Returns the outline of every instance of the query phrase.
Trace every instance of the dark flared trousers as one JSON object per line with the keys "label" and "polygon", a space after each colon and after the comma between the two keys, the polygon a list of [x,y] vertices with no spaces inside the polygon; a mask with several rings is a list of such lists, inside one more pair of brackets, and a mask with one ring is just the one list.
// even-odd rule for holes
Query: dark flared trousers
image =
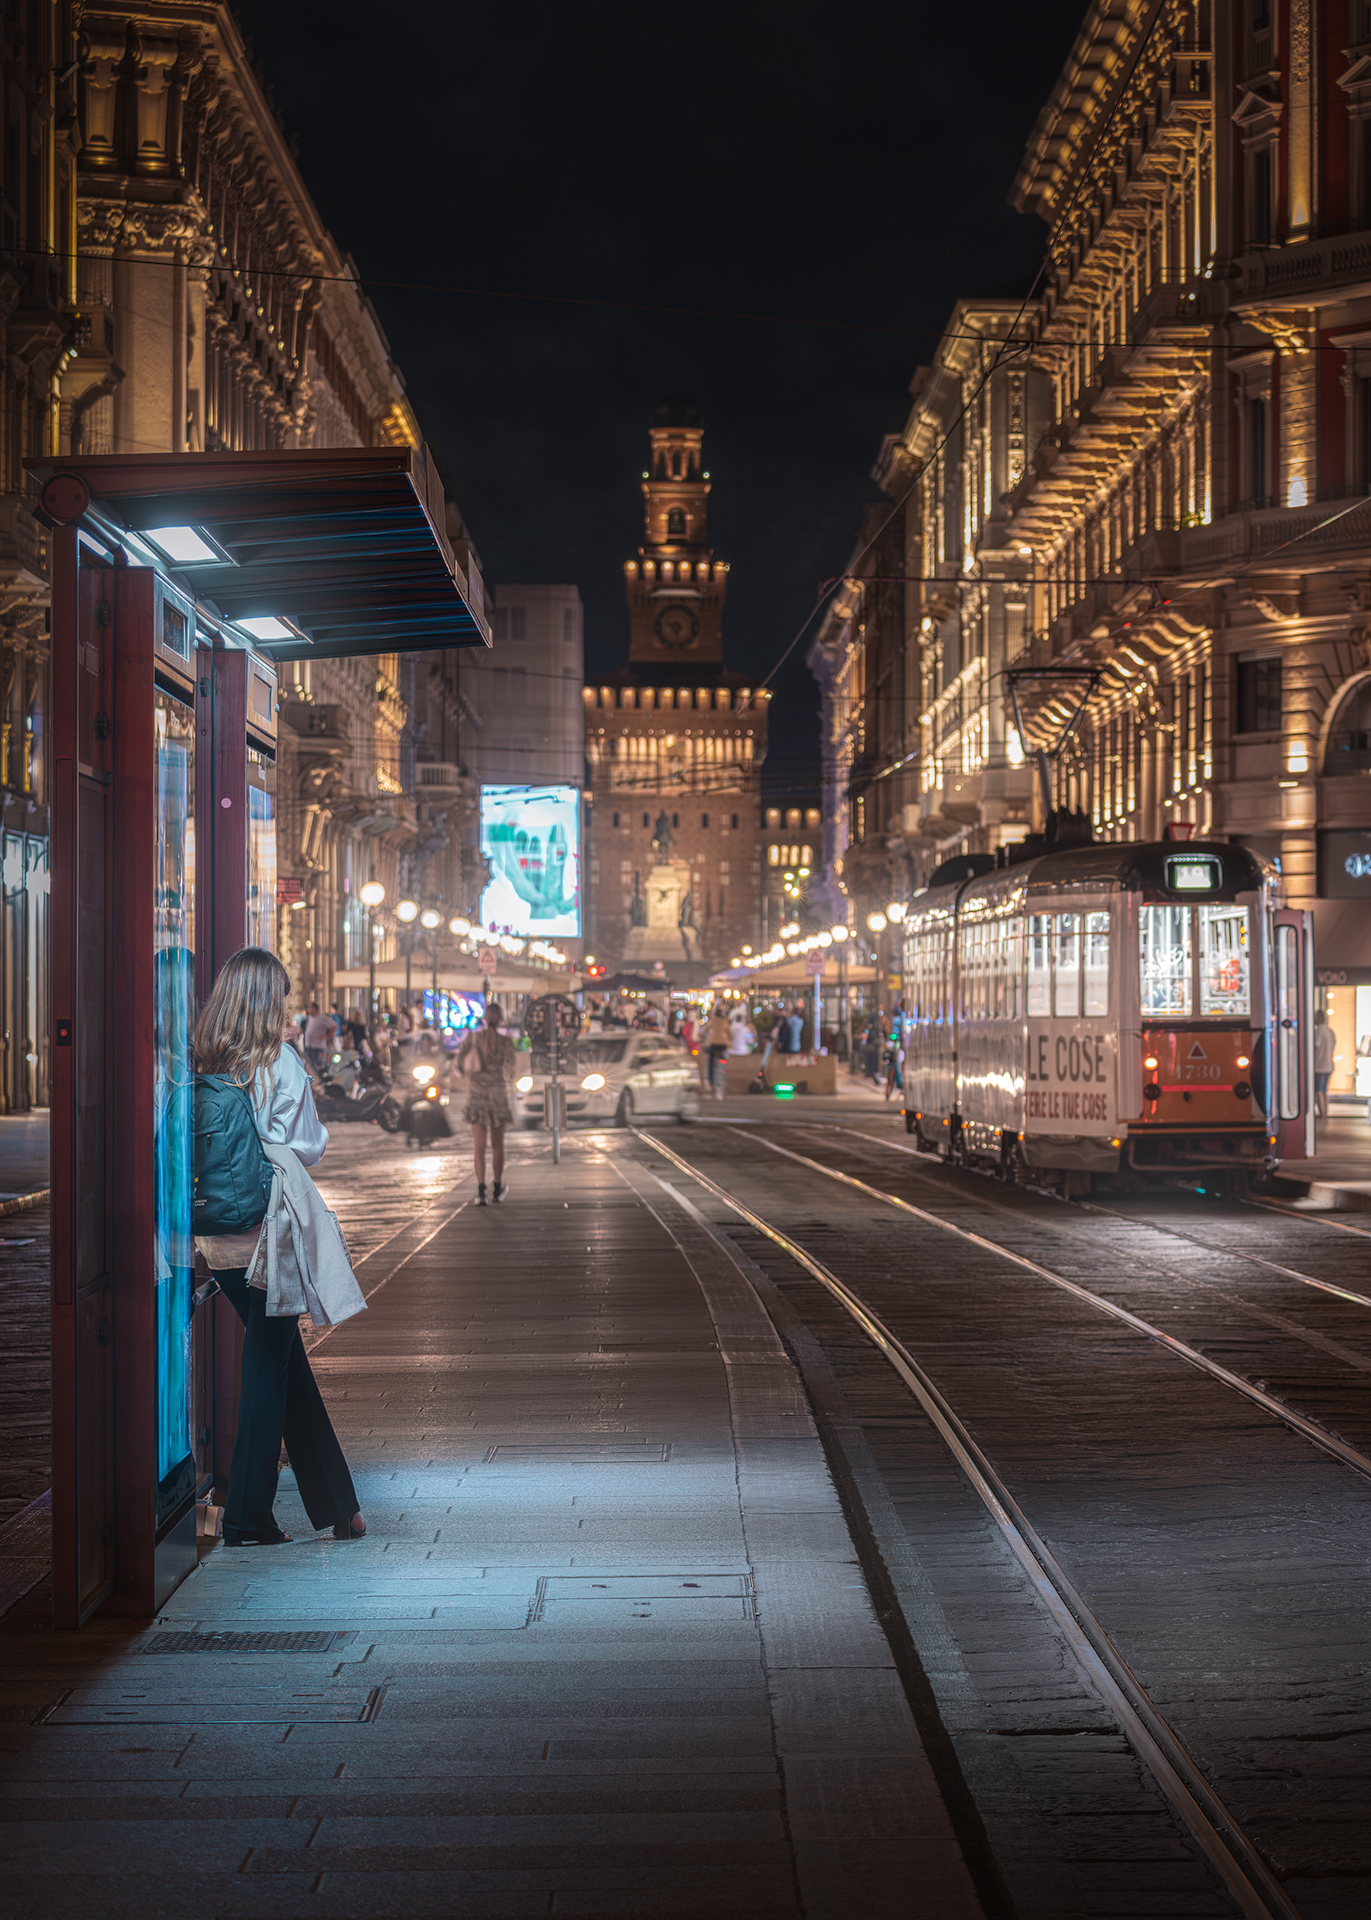
{"label": "dark flared trousers", "polygon": [[351,1474],[319,1391],[294,1316],[272,1317],[267,1314],[265,1289],[247,1287],[245,1270],[218,1272],[215,1277],[245,1327],[237,1427],[223,1527],[226,1539],[249,1537],[273,1538],[279,1531],[273,1513],[280,1450],[283,1438],[302,1501],[315,1530],[347,1523],[360,1508]]}

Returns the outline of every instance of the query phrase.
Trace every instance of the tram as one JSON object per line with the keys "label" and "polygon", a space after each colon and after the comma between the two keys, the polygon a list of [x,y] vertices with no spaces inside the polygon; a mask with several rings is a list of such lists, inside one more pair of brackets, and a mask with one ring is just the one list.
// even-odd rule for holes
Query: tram
{"label": "tram", "polygon": [[1242,847],[1217,841],[1064,846],[1012,864],[1015,850],[945,862],[907,909],[904,944],[906,1129],[947,1158],[992,1165],[1008,1179],[1029,1168],[1070,1194],[1087,1191],[1097,1178],[1129,1184],[1183,1181],[1232,1187],[1313,1153],[1313,984],[1311,915],[1282,906],[1279,875],[1269,863]]}

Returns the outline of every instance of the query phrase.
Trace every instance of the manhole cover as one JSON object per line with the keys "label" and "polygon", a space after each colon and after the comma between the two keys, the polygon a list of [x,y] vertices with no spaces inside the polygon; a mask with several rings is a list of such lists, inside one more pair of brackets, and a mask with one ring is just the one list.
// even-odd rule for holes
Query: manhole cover
{"label": "manhole cover", "polygon": [[485,1462],[533,1462],[544,1461],[563,1464],[574,1462],[604,1462],[618,1464],[659,1464],[671,1459],[671,1443],[635,1443],[587,1441],[565,1443],[553,1442],[539,1445],[498,1443],[489,1447],[484,1457]]}
{"label": "manhole cover", "polygon": [[578,1610],[589,1603],[632,1618],[685,1617],[691,1612],[701,1617],[725,1616],[747,1620],[754,1618],[752,1581],[747,1573],[712,1574],[698,1573],[637,1574],[546,1575],[540,1578],[529,1623],[548,1619],[550,1608],[560,1613],[570,1604]]}
{"label": "manhole cover", "polygon": [[165,1632],[154,1634],[141,1650],[145,1654],[264,1652],[311,1653],[327,1652],[337,1645],[356,1637],[353,1631],[303,1630],[299,1631],[274,1631]]}

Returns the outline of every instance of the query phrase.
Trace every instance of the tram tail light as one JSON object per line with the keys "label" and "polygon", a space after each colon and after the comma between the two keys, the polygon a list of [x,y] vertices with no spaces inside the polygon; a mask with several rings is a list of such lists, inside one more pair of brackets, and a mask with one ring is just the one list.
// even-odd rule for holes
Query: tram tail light
{"label": "tram tail light", "polygon": [[1162,1090],[1160,1084],[1152,1082],[1144,1086],[1143,1092],[1144,1098],[1154,1102],[1160,1098]]}

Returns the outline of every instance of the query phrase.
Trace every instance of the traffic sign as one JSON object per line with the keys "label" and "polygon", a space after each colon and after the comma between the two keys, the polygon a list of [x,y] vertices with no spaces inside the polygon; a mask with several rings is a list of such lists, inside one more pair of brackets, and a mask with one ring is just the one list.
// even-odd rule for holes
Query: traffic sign
{"label": "traffic sign", "polygon": [[807,956],[806,960],[807,972],[813,976],[822,976],[824,969],[824,954],[819,951],[811,951]]}
{"label": "traffic sign", "polygon": [[496,973],[498,961],[498,950],[491,947],[480,947],[478,955],[478,969],[484,975],[492,975]]}

